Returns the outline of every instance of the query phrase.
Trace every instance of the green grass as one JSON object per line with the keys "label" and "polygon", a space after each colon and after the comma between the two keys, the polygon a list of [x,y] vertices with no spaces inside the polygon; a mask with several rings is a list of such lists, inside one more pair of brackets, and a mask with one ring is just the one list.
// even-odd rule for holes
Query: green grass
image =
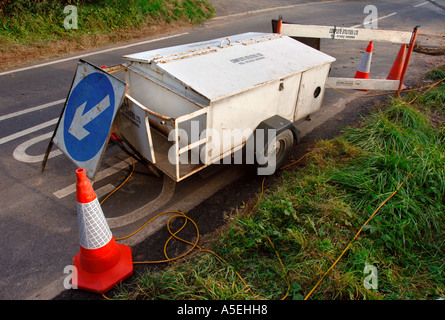
{"label": "green grass", "polygon": [[[162,269],[143,271],[131,281],[121,286],[111,294],[114,298],[129,299],[279,299],[303,299],[339,256],[360,228],[382,202],[386,199],[404,182],[403,186],[380,210],[363,230],[344,255],[311,295],[309,299],[435,299],[445,296],[445,260],[443,255],[445,247],[445,118],[436,118],[435,126],[430,120],[431,115],[444,108],[445,83],[420,94],[414,92],[403,99],[394,99],[361,121],[359,126],[346,128],[340,136],[332,140],[318,142],[303,162],[280,173],[277,182],[265,191],[255,208],[242,207],[229,217],[226,226],[216,234],[212,235],[210,243],[205,245],[226,261],[221,261],[217,256],[206,252],[197,252]],[[367,289],[364,285],[366,265],[373,265],[378,271],[378,289]],[[436,80],[443,76],[430,72],[429,76]]]}
{"label": "green grass", "polygon": [[214,8],[207,2],[203,0],[126,0],[122,1],[114,0],[89,1],[85,0],[72,0],[71,4],[77,6],[78,14],[78,29],[64,29],[64,19],[68,16],[64,12],[65,2],[56,0],[40,1],[19,0],[11,2],[0,0],[0,19],[0,42],[3,46],[18,43],[26,44],[43,43],[53,40],[62,39],[76,39],[84,35],[90,35],[114,32],[118,30],[133,29],[148,25],[154,25],[160,22],[170,23],[176,21],[188,22],[198,24],[213,16],[215,12]]}

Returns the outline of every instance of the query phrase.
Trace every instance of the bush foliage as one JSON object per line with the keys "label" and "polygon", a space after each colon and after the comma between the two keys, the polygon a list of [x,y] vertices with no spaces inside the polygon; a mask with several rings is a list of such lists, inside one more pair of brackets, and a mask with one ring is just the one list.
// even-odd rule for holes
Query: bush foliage
{"label": "bush foliage", "polygon": [[[0,22],[0,42],[6,43],[32,43],[63,38],[74,38],[81,35],[88,35],[111,32],[124,29],[139,28],[144,25],[154,25],[160,22],[168,22],[181,21],[198,24],[213,16],[215,12],[214,8],[204,0],[79,0],[0,0],[0,14],[2,18]],[[68,15],[63,11],[66,5],[76,5],[78,26],[76,30],[64,28],[64,20]]]}

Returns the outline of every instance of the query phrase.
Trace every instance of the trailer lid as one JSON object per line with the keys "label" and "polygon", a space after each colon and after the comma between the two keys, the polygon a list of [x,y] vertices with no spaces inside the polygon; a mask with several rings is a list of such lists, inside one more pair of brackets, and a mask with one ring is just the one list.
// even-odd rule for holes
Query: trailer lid
{"label": "trailer lid", "polygon": [[211,101],[218,100],[242,92],[271,81],[278,80],[297,73],[322,65],[332,63],[336,59],[289,37],[277,34],[263,33],[244,33],[223,38],[165,48],[128,55],[122,58],[128,61],[138,62],[147,66],[169,74],[183,84],[190,87]]}

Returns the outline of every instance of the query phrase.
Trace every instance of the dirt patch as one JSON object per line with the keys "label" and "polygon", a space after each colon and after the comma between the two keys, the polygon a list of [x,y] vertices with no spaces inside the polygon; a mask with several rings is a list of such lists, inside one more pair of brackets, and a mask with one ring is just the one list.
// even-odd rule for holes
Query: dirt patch
{"label": "dirt patch", "polygon": [[419,45],[415,45],[417,46],[414,46],[413,51],[420,53],[432,55],[445,55],[445,47],[435,48],[431,48],[423,47]]}

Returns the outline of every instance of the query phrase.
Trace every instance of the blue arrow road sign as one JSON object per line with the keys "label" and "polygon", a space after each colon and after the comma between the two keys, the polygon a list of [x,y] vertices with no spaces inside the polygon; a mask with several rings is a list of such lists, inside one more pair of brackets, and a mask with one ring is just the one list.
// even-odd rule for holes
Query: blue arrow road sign
{"label": "blue arrow road sign", "polygon": [[122,81],[94,66],[82,60],[80,60],[66,104],[53,138],[54,143],[79,167],[85,169],[89,178],[93,179],[98,168],[103,154],[107,145],[108,140],[116,114],[122,102],[128,86]]}
{"label": "blue arrow road sign", "polygon": [[107,139],[113,119],[114,111],[115,99],[113,86],[107,76],[102,73],[97,72],[90,74],[80,81],[72,91],[66,106],[64,122],[64,139],[67,150],[69,154],[74,160],[81,161],[86,161],[92,159],[102,148]]}

